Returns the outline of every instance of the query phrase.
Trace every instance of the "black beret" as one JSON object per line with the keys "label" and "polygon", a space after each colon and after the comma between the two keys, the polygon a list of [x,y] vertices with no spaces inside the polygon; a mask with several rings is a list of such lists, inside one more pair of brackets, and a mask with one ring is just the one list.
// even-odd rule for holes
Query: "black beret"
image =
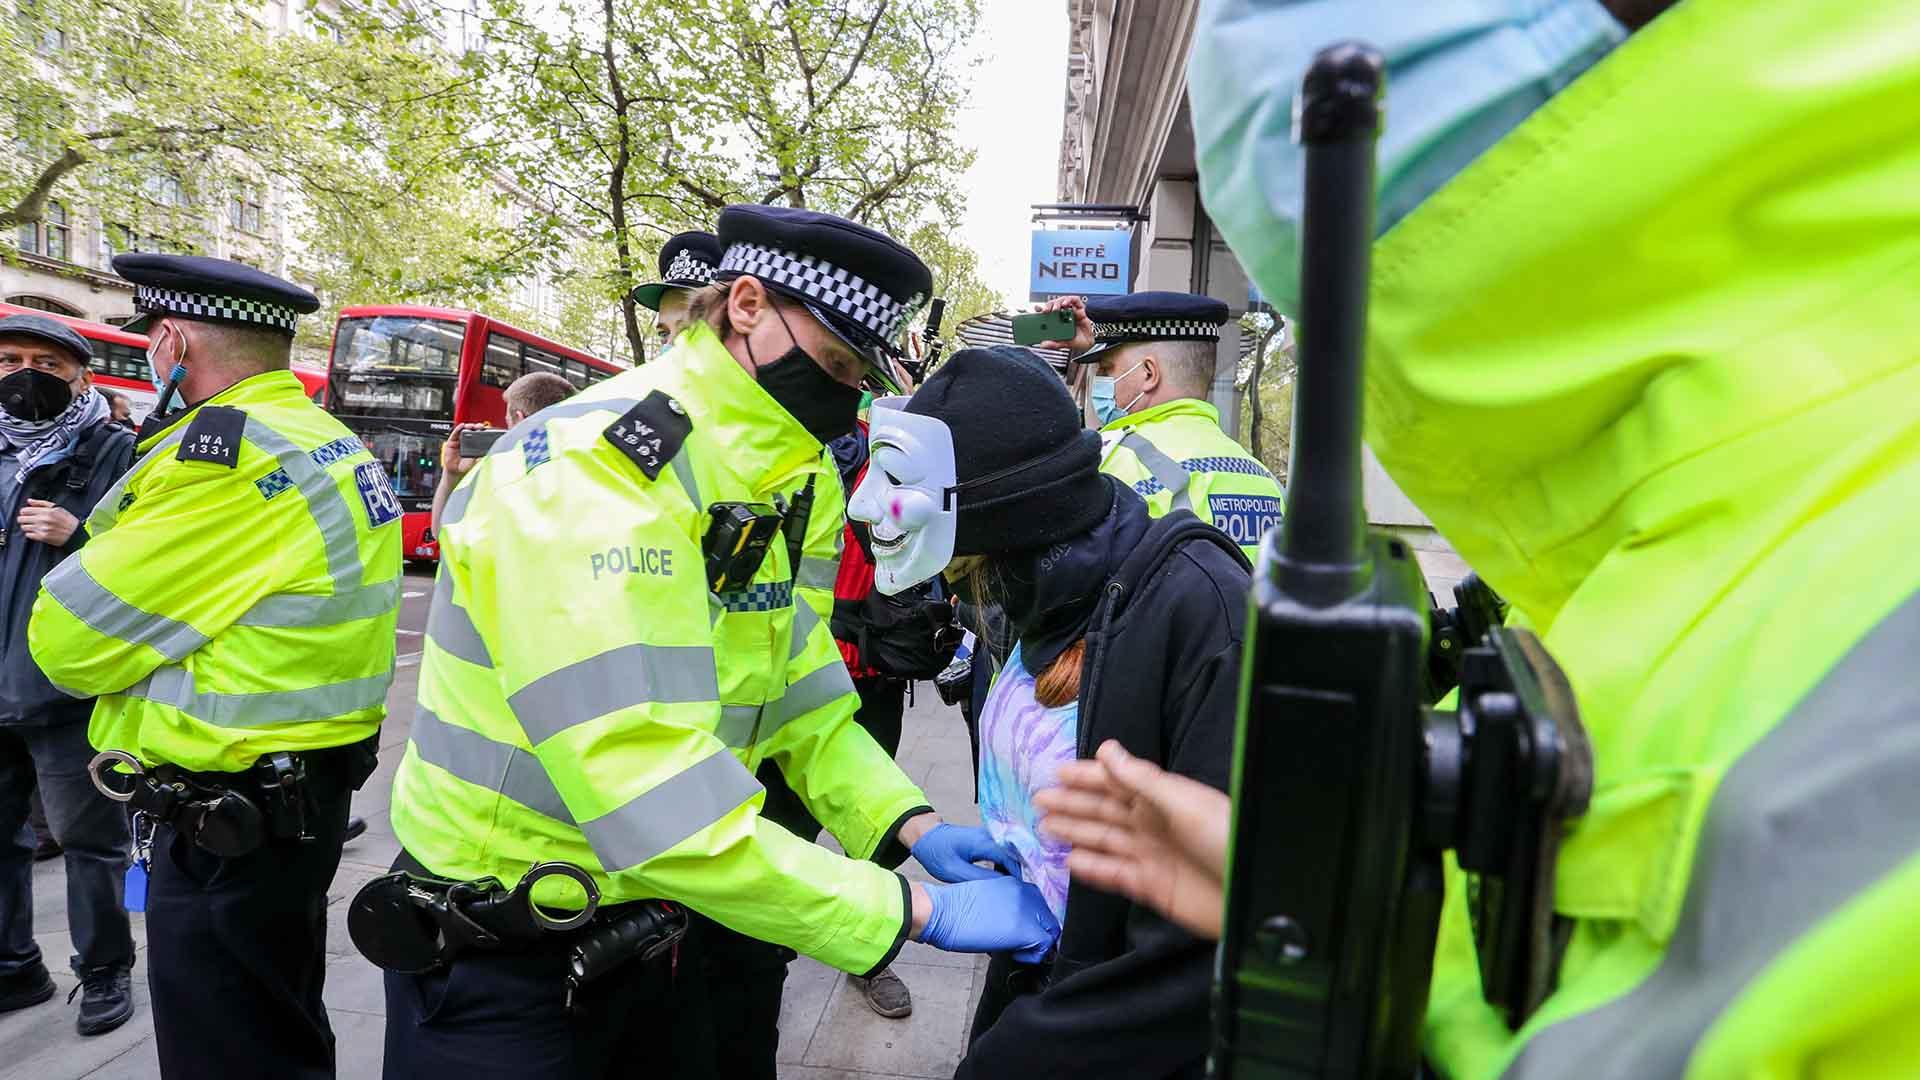
{"label": "black beret", "polygon": [[901,354],[905,331],[933,288],[930,270],[916,255],[887,235],[830,213],[744,203],[726,208],[719,217],[718,231],[724,254],[716,280],[726,281],[749,274],[773,289],[803,302],[820,321],[857,352],[878,364],[879,353]]}
{"label": "black beret", "polygon": [[293,335],[297,315],[317,311],[319,299],[310,291],[264,271],[233,261],[202,256],[131,252],[112,258],[113,271],[136,286],[133,306],[141,314],[122,328],[130,332],[145,333],[156,316],[270,328]]}
{"label": "black beret", "polygon": [[0,319],[0,336],[22,336],[36,338],[64,349],[73,354],[75,359],[85,367],[94,357],[87,339],[62,322],[48,316],[33,314],[16,314]]}
{"label": "black beret", "polygon": [[1100,353],[1114,346],[1131,342],[1188,340],[1218,342],[1221,328],[1229,319],[1229,309],[1224,301],[1200,294],[1154,291],[1110,297],[1090,297],[1087,301],[1087,314],[1095,329],[1095,346],[1074,358],[1077,363],[1097,362]]}
{"label": "black beret", "polygon": [[673,235],[661,249],[658,265],[661,280],[636,286],[630,294],[637,304],[657,312],[662,298],[670,288],[698,288],[712,283],[722,255],[720,241],[715,234],[703,231],[688,231]]}

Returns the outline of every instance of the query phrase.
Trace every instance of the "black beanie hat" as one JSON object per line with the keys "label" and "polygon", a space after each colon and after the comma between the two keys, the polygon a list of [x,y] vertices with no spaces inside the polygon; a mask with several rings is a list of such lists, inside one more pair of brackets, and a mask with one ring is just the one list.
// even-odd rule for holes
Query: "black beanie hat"
{"label": "black beanie hat", "polygon": [[1059,375],[1031,350],[1010,346],[964,349],[954,354],[913,394],[904,411],[941,419],[951,431],[957,468],[956,555],[990,555],[1042,546],[1086,533],[1102,520],[1113,502],[1108,484],[1099,472],[1100,436],[1084,428],[1080,414]]}

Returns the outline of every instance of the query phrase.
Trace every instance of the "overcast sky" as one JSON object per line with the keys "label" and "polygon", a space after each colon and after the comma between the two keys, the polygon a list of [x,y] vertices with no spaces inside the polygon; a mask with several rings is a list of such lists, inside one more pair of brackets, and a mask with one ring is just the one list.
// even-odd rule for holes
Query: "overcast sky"
{"label": "overcast sky", "polygon": [[978,150],[976,162],[965,178],[969,191],[968,213],[960,234],[980,255],[984,277],[1010,304],[1026,301],[1031,204],[1055,201],[1064,102],[1068,28],[1065,0],[981,0],[980,40],[987,61],[977,70],[970,107],[959,123],[958,139]]}

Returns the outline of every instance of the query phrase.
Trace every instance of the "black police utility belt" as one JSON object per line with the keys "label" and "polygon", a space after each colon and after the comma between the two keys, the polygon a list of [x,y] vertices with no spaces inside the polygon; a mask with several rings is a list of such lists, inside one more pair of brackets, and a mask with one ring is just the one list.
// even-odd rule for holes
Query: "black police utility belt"
{"label": "black police utility belt", "polygon": [[[124,751],[106,750],[95,756],[88,767],[92,782],[102,794],[183,833],[196,845],[222,858],[246,855],[271,840],[305,842],[314,839],[307,822],[307,760],[301,753],[281,752],[265,755],[243,773],[198,773],[167,764],[148,769]],[[131,785],[123,790],[108,780],[117,764],[130,774]]]}
{"label": "black police utility belt", "polygon": [[[601,909],[599,891],[589,874],[573,864],[554,862],[535,864],[511,890],[493,877],[457,882],[435,876],[403,849],[393,871],[368,883],[356,895],[348,910],[348,935],[362,954],[379,968],[403,974],[421,974],[443,968],[469,951],[510,952],[566,947],[568,951],[566,985],[569,1004],[576,989],[633,960],[653,960],[678,944],[689,926],[686,910],[669,901],[647,900]],[[550,913],[532,901],[532,889],[540,880],[556,876],[574,881],[585,894],[585,905],[578,913]]]}

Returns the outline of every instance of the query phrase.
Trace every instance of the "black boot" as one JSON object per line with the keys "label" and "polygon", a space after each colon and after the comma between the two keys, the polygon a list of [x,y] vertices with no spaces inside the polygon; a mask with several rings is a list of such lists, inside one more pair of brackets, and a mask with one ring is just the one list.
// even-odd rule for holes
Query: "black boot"
{"label": "black boot", "polygon": [[107,1033],[119,1027],[131,1017],[133,1010],[130,969],[119,966],[79,969],[81,983],[69,995],[69,1003],[77,993],[82,996],[76,1028],[81,1036],[89,1036]]}
{"label": "black boot", "polygon": [[56,989],[44,964],[36,961],[32,966],[5,976],[0,976],[0,1014],[45,1002],[52,997]]}
{"label": "black boot", "polygon": [[351,816],[345,831],[343,842],[352,842],[367,831],[367,822],[363,817]]}

